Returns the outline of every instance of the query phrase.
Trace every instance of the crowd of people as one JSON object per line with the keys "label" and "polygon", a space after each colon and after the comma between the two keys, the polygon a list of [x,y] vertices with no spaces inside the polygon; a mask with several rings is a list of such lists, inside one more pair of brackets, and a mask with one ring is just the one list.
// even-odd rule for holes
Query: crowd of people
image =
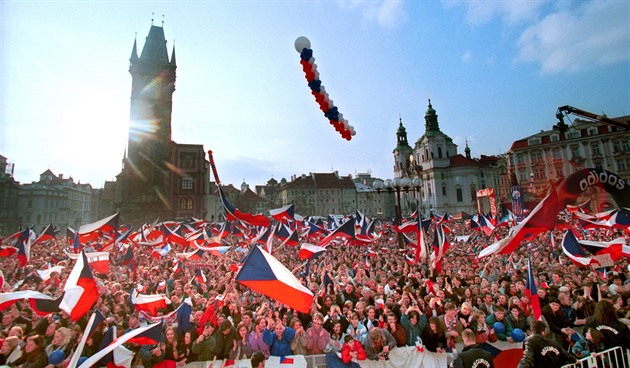
{"label": "crowd of people", "polygon": [[[399,249],[396,233],[386,225],[381,237],[369,245],[371,253],[363,245],[331,244],[324,253],[307,262],[298,257],[298,247],[276,246],[271,253],[316,295],[309,313],[299,312],[234,281],[236,268],[252,245],[242,237],[231,236],[225,239],[233,248],[223,255],[205,254],[202,260],[180,262],[181,268],[175,270],[176,254],[185,250],[174,243],[170,253],[155,258],[149,247],[135,247],[134,270],[123,262],[126,249],[116,246],[111,249],[109,274],[95,274],[100,297],[92,309],[98,309],[107,319],[90,337],[80,355],[87,358],[98,351],[105,332],[115,325],[118,336],[147,324],[155,317],[138,312],[130,302],[130,294],[134,289],[144,294],[166,294],[172,303],[158,315],[168,315],[189,298],[193,302],[189,328],[181,333],[177,319],[165,319],[162,343],[152,345],[127,344],[127,348],[136,353],[134,363],[145,367],[172,368],[196,361],[251,359],[253,367],[269,356],[309,355],[335,353],[344,364],[363,359],[387,360],[392,350],[407,346],[416,346],[448,357],[448,363],[458,367],[467,367],[478,358],[493,362],[486,345],[498,340],[512,343],[523,341],[514,331],[527,335],[521,367],[533,367],[550,358],[541,354],[545,346],[557,351],[557,364],[568,362],[617,346],[630,348],[630,270],[628,258],[624,258],[603,272],[571,263],[558,246],[551,246],[550,235],[558,245],[562,236],[560,230],[540,234],[537,238],[508,255],[494,255],[479,259],[478,252],[493,241],[495,236],[471,231],[464,222],[451,221],[448,236],[450,245],[443,259],[442,271],[438,273],[429,260],[407,261],[415,252],[414,248]],[[24,299],[2,310],[0,365],[23,368],[66,367],[84,332],[90,313],[75,322],[64,312],[39,316]],[[60,237],[32,247],[29,264],[21,268],[15,255],[0,258],[5,280],[1,291],[34,290],[55,296],[60,294],[74,262],[66,257],[67,239]],[[534,319],[535,308],[525,289],[528,261],[533,267],[543,318]],[[576,226],[587,238],[603,241],[630,235],[618,229],[583,230]],[[55,265],[65,267],[45,281],[38,272]],[[207,282],[199,281],[194,273],[201,268],[207,277]],[[457,241],[457,236],[473,234],[465,241]],[[427,232],[427,243],[432,244],[432,230]],[[99,242],[85,246],[99,249]]]}

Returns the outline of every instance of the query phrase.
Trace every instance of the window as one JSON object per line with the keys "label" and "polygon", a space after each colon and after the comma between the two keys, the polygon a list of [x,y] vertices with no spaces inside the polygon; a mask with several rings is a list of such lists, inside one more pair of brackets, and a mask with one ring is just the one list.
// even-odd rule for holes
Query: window
{"label": "window", "polygon": [[181,189],[184,190],[192,190],[193,188],[193,179],[190,177],[183,177],[181,181]]}
{"label": "window", "polygon": [[591,147],[591,152],[593,156],[597,156],[601,155],[600,145],[598,143],[594,143]]}
{"label": "window", "polygon": [[592,127],[587,130],[587,135],[589,136],[593,136],[598,134],[598,131],[596,127]]}
{"label": "window", "polygon": [[182,198],[180,202],[180,210],[192,210],[193,208],[193,202],[191,198]]}
{"label": "window", "polygon": [[447,195],[446,186],[443,185],[442,188],[442,196],[446,196]]}
{"label": "window", "polygon": [[578,158],[580,157],[579,148],[577,145],[576,146],[572,146],[570,147],[571,153],[571,158]]}
{"label": "window", "polygon": [[558,142],[559,140],[559,136],[558,134],[554,134],[550,136],[550,141],[553,142]]}
{"label": "window", "polygon": [[442,148],[440,147],[438,147],[438,158],[442,158]]}
{"label": "window", "polygon": [[463,202],[463,192],[461,187],[457,187],[459,188],[456,188],[456,196],[457,202]]}
{"label": "window", "polygon": [[195,154],[191,153],[187,153],[182,155],[182,168],[187,169],[194,168],[195,164]]}
{"label": "window", "polygon": [[554,160],[558,160],[562,159],[562,157],[560,149],[554,149],[552,155],[553,153],[553,158]]}
{"label": "window", "polygon": [[577,131],[572,131],[567,133],[567,139],[575,139],[580,138],[580,133]]}
{"label": "window", "polygon": [[543,161],[542,151],[535,151],[530,154],[531,156],[531,162],[534,163],[538,163]]}
{"label": "window", "polygon": [[539,137],[534,137],[536,138],[529,139],[528,142],[528,146],[540,145],[541,143],[541,138]]}

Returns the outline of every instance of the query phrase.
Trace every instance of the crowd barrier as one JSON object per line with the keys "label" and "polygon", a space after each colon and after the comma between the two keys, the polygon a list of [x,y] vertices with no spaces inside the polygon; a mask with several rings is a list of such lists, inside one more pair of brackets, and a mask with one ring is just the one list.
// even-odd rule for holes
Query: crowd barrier
{"label": "crowd barrier", "polygon": [[[369,360],[355,361],[363,368],[443,368],[447,366],[447,354],[433,353],[425,350],[421,352],[415,347],[401,347],[391,350],[388,361],[373,361]],[[270,356],[265,365],[266,368],[321,368],[328,367],[326,355],[293,355],[285,357],[281,362],[281,357]],[[493,353],[496,367],[507,368],[515,368],[523,354],[522,343],[512,343],[498,341],[487,345],[492,349],[496,349]],[[237,361],[230,365],[223,365],[223,361],[205,362],[195,362],[184,365],[183,368],[251,368],[251,360],[246,359]],[[461,344],[457,349],[461,352]]]}
{"label": "crowd barrier", "polygon": [[630,351],[621,347],[616,347],[597,353],[597,357],[590,356],[579,360],[575,363],[565,365],[561,368],[604,368],[602,367],[611,368],[626,368],[630,367]]}

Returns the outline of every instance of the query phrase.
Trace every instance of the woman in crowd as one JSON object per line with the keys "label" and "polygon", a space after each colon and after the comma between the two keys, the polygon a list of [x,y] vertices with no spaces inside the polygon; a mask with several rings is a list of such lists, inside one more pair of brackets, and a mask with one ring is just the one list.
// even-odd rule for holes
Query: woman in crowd
{"label": "woman in crowd", "polygon": [[20,345],[21,340],[15,336],[9,336],[4,339],[0,348],[0,365],[14,366],[14,364],[22,355],[22,351]]}
{"label": "woman in crowd", "polygon": [[[270,348],[268,344],[263,340],[263,334],[267,326],[267,319],[263,317],[257,317],[253,331],[249,335],[249,342],[251,347],[253,351],[261,351],[267,358],[270,354]],[[264,303],[262,308],[266,308]]]}
{"label": "woman in crowd", "polygon": [[444,330],[440,321],[437,317],[432,316],[428,320],[427,324],[423,330],[422,335],[422,340],[425,347],[428,350],[435,353],[444,353],[447,346],[447,339]]}
{"label": "woman in crowd", "polygon": [[184,354],[182,352],[182,346],[178,340],[177,332],[176,328],[172,326],[168,326],[165,330],[165,340],[160,346],[164,360],[157,365],[161,368],[170,368],[175,367],[176,363],[181,360]]}
{"label": "woman in crowd", "polygon": [[65,327],[59,327],[55,332],[51,343],[45,347],[45,353],[48,355],[54,351],[59,350],[63,351],[66,357],[70,356],[72,352],[74,347],[73,334],[69,328]]}
{"label": "woman in crowd", "polygon": [[242,321],[237,327],[237,339],[234,340],[234,345],[230,351],[228,357],[228,359],[238,360],[243,359],[249,359],[253,352],[248,337],[249,333],[248,326]]}
{"label": "woman in crowd", "polygon": [[24,347],[22,357],[16,363],[17,368],[45,368],[48,364],[48,357],[44,350],[45,348],[45,341],[43,337],[39,335],[31,335],[26,338],[26,344]]}
{"label": "woman in crowd", "polygon": [[301,320],[297,317],[293,317],[290,322],[289,326],[295,330],[295,336],[291,342],[291,350],[294,355],[307,355],[307,341],[306,332],[303,327]]}
{"label": "woman in crowd", "polygon": [[521,330],[526,333],[530,330],[530,325],[526,317],[519,306],[515,304],[511,304],[508,309],[508,314],[507,318],[513,329],[517,328]]}
{"label": "woman in crowd", "polygon": [[[328,331],[323,327],[324,319],[323,315],[318,312],[313,316],[312,326],[306,330],[307,347],[306,347],[308,354],[322,354],[327,345],[329,341],[330,335]],[[330,322],[337,321],[341,322],[341,319],[338,318],[333,320]],[[333,306],[333,310],[336,308],[338,311],[338,307]]]}
{"label": "woman in crowd", "polygon": [[186,331],[184,335],[180,358],[177,364],[178,366],[182,366],[189,363],[196,361],[198,356],[192,350],[193,342],[197,339],[198,335],[196,329],[191,329]]}
{"label": "woman in crowd", "polygon": [[344,336],[346,335],[342,330],[342,326],[341,321],[334,321],[333,325],[329,340],[327,345],[324,351],[326,353],[335,353],[335,354],[340,352],[344,341]]}
{"label": "woman in crowd", "polygon": [[458,321],[460,322],[462,326],[462,331],[464,330],[463,329],[470,328],[470,325],[472,321],[473,315],[472,316],[473,309],[472,305],[468,302],[463,302],[461,305],[457,314]]}

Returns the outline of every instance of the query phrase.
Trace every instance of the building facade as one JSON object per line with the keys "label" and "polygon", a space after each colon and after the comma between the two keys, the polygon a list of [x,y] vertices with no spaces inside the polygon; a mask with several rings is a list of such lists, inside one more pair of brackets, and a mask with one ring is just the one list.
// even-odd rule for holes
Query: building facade
{"label": "building facade", "polygon": [[52,224],[61,230],[66,226],[77,229],[82,225],[97,221],[97,192],[88,184],[75,183],[72,177],[64,178],[63,174],[55,175],[51,170],[47,170],[40,175],[40,180],[29,184],[20,185],[17,208],[19,226],[34,226],[37,231],[41,231],[47,225]]}
{"label": "building facade", "polygon": [[[455,214],[463,211],[467,213],[489,212],[492,206],[489,202],[493,201],[494,208],[500,208],[501,198],[507,194],[509,186],[506,166],[502,157],[486,156],[472,159],[470,148],[466,144],[465,155],[458,154],[457,146],[449,136],[440,130],[437,113],[430,101],[425,115],[425,132],[415,143],[413,148],[408,144],[407,133],[401,119],[397,133],[397,146],[393,149],[394,165],[393,170],[394,178],[418,178],[415,185],[400,189],[402,216],[408,215],[417,209],[426,216],[431,212]],[[495,198],[488,198],[478,201],[477,190],[493,188]]]}
{"label": "building facade", "polygon": [[[545,196],[550,185],[558,183],[572,173],[585,168],[596,168],[608,170],[617,174],[626,180],[630,180],[630,132],[618,127],[597,122],[592,122],[576,119],[574,123],[565,131],[554,130],[542,131],[514,142],[506,154],[509,171],[517,180],[528,201],[533,203],[538,201]],[[597,212],[603,208],[612,208],[616,206],[606,194],[595,188],[588,192],[583,194],[581,201],[589,200],[593,210]],[[612,118],[619,121],[630,121],[630,116]]]}

